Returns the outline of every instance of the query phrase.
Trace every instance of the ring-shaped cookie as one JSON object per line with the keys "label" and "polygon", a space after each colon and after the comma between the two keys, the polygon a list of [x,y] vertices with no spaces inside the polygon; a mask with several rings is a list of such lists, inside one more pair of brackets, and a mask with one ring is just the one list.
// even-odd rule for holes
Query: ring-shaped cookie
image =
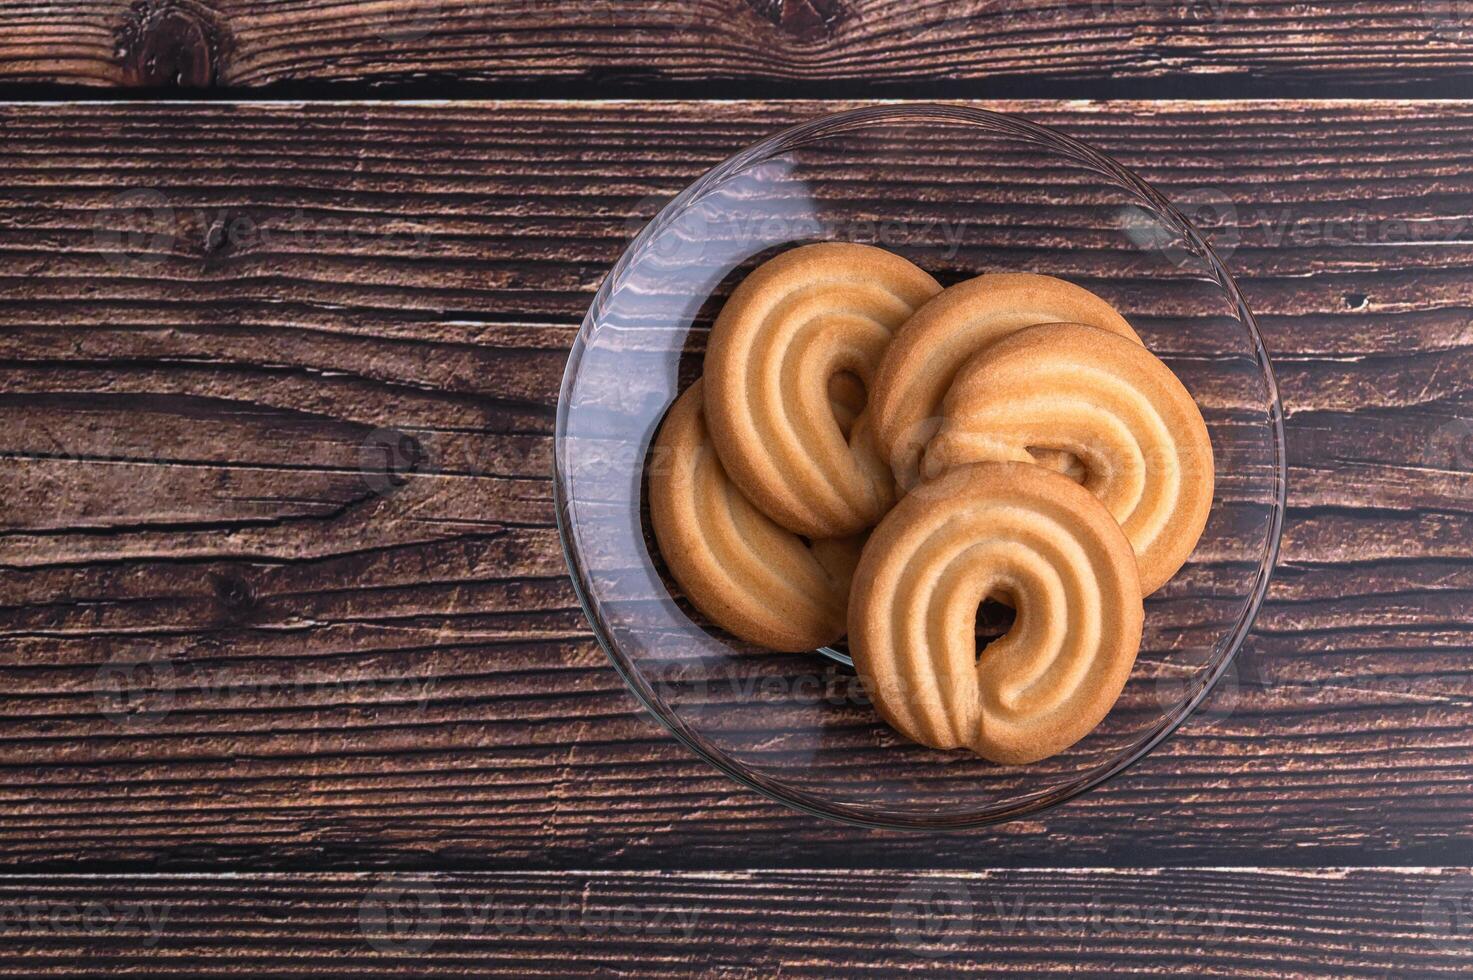
{"label": "ring-shaped cookie", "polygon": [[860,537],[809,543],[776,524],[750,503],[728,479],[710,442],[703,416],[702,384],[699,380],[675,401],[661,426],[651,453],[649,492],[651,525],[666,565],[691,602],[710,620],[745,641],[778,651],[805,651],[837,641],[844,635],[849,582],[863,542]]}
{"label": "ring-shaped cookie", "polygon": [[867,413],[862,413],[846,438],[828,398],[831,378],[850,374],[868,389],[878,363],[896,330],[941,288],[932,277],[902,257],[869,245],[822,243],[795,248],[760,265],[734,291],[713,325],[705,361],[706,413],[711,435],[729,476],[751,501],[784,527],[814,539],[851,535],[875,524],[894,500],[892,474],[874,450]]}
{"label": "ring-shaped cookie", "polygon": [[[1054,277],[1027,273],[1000,273],[984,275],[949,287],[926,304],[899,331],[884,354],[869,393],[869,407],[875,443],[883,459],[890,464],[902,493],[920,480],[919,461],[923,449],[939,427],[943,400],[955,375],[969,358],[1017,329],[1050,322],[1083,322],[1140,342],[1132,327],[1109,303],[1084,288]],[[1038,461],[1067,473],[1074,463],[1065,455],[1041,451]]]}
{"label": "ring-shaped cookie", "polygon": [[[849,643],[855,665],[879,713],[892,727],[916,742],[942,749],[965,747],[994,762],[1014,765],[1034,762],[1064,750],[1097,726],[1118,698],[1133,665],[1141,638],[1143,611],[1136,562],[1127,539],[1097,498],[1062,475],[1032,463],[993,463],[959,467],[905,496],[871,534],[855,574],[849,614]],[[988,597],[1005,597],[1017,611],[1011,630],[977,654],[975,632],[978,605]]]}
{"label": "ring-shaped cookie", "polygon": [[1100,498],[1123,529],[1137,555],[1144,594],[1149,595],[1173,577],[1193,551],[1205,527],[1215,488],[1212,444],[1198,405],[1173,372],[1144,346],[1093,326],[1059,323],[1023,329],[991,345],[958,371],[944,402],[942,429],[926,448],[922,468],[928,476],[971,461],[1030,460],[1029,447],[1042,447],[1072,454],[1084,465],[1084,486]]}

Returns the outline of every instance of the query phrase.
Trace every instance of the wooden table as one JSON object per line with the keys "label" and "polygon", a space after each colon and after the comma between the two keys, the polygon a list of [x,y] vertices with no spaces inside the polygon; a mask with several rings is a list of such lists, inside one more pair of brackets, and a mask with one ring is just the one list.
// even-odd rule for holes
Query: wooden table
{"label": "wooden table", "polygon": [[[743,976],[1182,969],[1219,974],[1456,975],[1473,967],[1473,557],[1473,103],[1395,100],[1061,101],[1057,95],[1214,94],[1241,81],[1250,93],[1462,94],[1473,58],[1460,10],[1371,4],[1355,23],[1330,10],[1225,4],[1205,22],[1191,3],[1023,12],[825,1],[592,4],[560,20],[540,5],[420,4],[395,21],[385,4],[94,2],[0,11],[0,68],[8,95],[47,101],[0,106],[0,683],[0,937],[0,975],[109,975],[126,970],[212,976],[646,974]],[[676,744],[633,702],[595,643],[567,580],[550,504],[553,415],[564,358],[594,289],[633,232],[670,195],[716,161],[779,127],[848,105],[837,101],[661,101],[661,95],[985,95],[995,84],[1051,98],[987,102],[1098,144],[1178,200],[1209,192],[1232,203],[1215,230],[1273,352],[1286,408],[1291,485],[1282,559],[1254,633],[1210,706],[1136,768],[1068,806],[989,831],[947,836],[858,831],[795,814],[737,786]],[[632,93],[636,101],[343,102],[338,96],[517,96]],[[364,447],[401,432],[404,485],[386,494],[363,462]],[[97,102],[134,86],[151,101]]]}

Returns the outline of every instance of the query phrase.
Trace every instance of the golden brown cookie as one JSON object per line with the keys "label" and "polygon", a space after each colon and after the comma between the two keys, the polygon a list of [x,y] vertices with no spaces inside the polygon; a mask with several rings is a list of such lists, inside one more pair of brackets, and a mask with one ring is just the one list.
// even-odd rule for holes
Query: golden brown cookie
{"label": "golden brown cookie", "polygon": [[849,581],[864,539],[855,538],[806,544],[799,536],[777,525],[751,504],[728,479],[710,443],[703,415],[702,382],[698,381],[672,405],[660,429],[651,456],[649,491],[651,522],[663,558],[688,598],[708,619],[742,639],[778,651],[804,651],[836,641],[844,635]]}
{"label": "golden brown cookie", "polygon": [[927,447],[923,466],[928,476],[962,464],[981,461],[1030,460],[1029,446],[1072,453],[1084,466],[1084,486],[1100,498],[1122,527],[1139,560],[1141,584],[1147,596],[1169,580],[1189,557],[1205,527],[1214,492],[1213,452],[1206,425],[1192,396],[1168,367],[1140,344],[1092,326],[1060,323],[1025,328],[989,346],[959,370],[944,401],[942,429]]}
{"label": "golden brown cookie", "polygon": [[[1110,304],[1079,286],[1050,276],[1022,273],[987,274],[947,288],[919,310],[896,335],[882,359],[869,393],[869,406],[875,443],[882,457],[890,463],[902,493],[920,480],[920,456],[939,426],[943,399],[956,373],[969,358],[1015,330],[1043,323],[1067,321],[1090,324],[1139,342],[1136,332]],[[1065,454],[1040,452],[1038,462],[1066,472],[1075,465]]]}
{"label": "golden brown cookie", "polygon": [[706,413],[712,438],[730,478],[748,498],[782,526],[814,539],[851,535],[875,524],[893,501],[891,474],[875,453],[866,413],[861,413],[846,438],[830,400],[830,379],[850,374],[867,388],[894,331],[941,288],[929,275],[905,259],[876,247],[845,243],[821,243],[790,250],[759,266],[736,288],[713,326],[705,361]]}
{"label": "golden brown cookie", "polygon": [[[934,748],[968,748],[991,761],[1014,765],[1037,761],[1064,750],[1092,730],[1116,702],[1133,665],[1141,637],[1143,610],[1136,563],[1127,539],[1097,498],[1062,475],[1031,463],[994,463],[960,467],[911,491],[872,532],[855,574],[849,612],[849,642],[857,670],[881,716],[906,737]],[[974,630],[978,606],[989,596],[1006,598],[1018,611],[1010,631],[977,654]]]}

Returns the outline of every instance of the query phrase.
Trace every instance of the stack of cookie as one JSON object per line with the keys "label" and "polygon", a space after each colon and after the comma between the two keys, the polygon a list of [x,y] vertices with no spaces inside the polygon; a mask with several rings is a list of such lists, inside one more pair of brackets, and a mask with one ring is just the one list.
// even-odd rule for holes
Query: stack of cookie
{"label": "stack of cookie", "polygon": [[[1119,697],[1140,647],[1144,597],[1163,585],[1184,564],[1204,529],[1214,490],[1212,448],[1202,416],[1189,393],[1110,304],[1082,288],[1048,276],[988,274],[946,289],[906,259],[872,246],[827,242],[793,249],[756,268],[734,291],[712,329],[703,378],[676,399],[655,441],[663,464],[650,470],[652,528],[671,574],[703,615],[740,638],[773,650],[802,651],[847,638],[856,666],[880,715],[902,735],[935,748],[966,748],[1001,764],[1024,764],[1059,753],[1096,727]],[[991,598],[1017,610],[1012,628],[977,654],[976,609]]]}

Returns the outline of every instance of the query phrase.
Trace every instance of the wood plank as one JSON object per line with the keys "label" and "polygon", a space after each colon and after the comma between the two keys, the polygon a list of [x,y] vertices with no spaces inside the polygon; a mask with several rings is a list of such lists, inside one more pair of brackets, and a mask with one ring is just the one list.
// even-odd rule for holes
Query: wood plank
{"label": "wood plank", "polygon": [[185,4],[156,0],[88,0],[73,4],[10,5],[0,13],[0,81],[18,85],[42,83],[99,87],[233,87],[352,84],[409,87],[435,97],[445,84],[509,86],[531,95],[550,85],[593,96],[613,90],[691,96],[690,85],[730,94],[855,95],[856,87],[933,93],[938,86],[968,86],[967,94],[1100,95],[1103,84],[1119,95],[1200,92],[1222,95],[1327,94],[1428,86],[1450,96],[1473,80],[1473,19],[1462,0],[1384,0],[1347,9],[1339,4],[1200,0],[1051,0],[1013,5],[980,0],[915,3],[854,0],[612,0],[562,6],[530,0],[418,0],[348,3],[331,0],[228,0]]}
{"label": "wood plank", "polygon": [[1194,976],[1271,977],[1465,976],[1473,953],[1473,928],[1466,913],[1473,877],[1467,869],[1126,869],[907,874],[850,870],[686,873],[294,874],[7,877],[0,881],[0,977],[109,976],[145,971],[152,976],[308,978],[325,976],[576,977],[595,975],[766,977],[890,976],[914,973],[1053,976],[1189,973]]}
{"label": "wood plank", "polygon": [[[1180,200],[1219,193],[1231,210],[1209,215],[1275,352],[1290,426],[1291,496],[1282,565],[1257,629],[1213,707],[1128,774],[1061,810],[968,837],[868,833],[824,825],[766,802],[700,763],[639,712],[593,640],[567,580],[550,504],[552,418],[566,351],[600,277],[661,200],[741,145],[836,104],[68,105],[0,108],[0,556],[0,853],[12,868],[239,865],[560,867],[736,867],[758,846],[773,864],[801,867],[1178,862],[1323,864],[1364,861],[1472,863],[1473,673],[1468,666],[1473,498],[1458,428],[1473,410],[1469,215],[1473,215],[1473,115],[1465,104],[1384,103],[1001,103],[1103,146]],[[1093,284],[1136,268],[1084,211],[1039,210],[1048,270]],[[852,193],[921,209],[967,194],[965,149],[941,145],[924,189],[856,172]],[[1150,279],[1133,281],[1139,327],[1192,356],[1190,335],[1165,330],[1176,294]],[[1174,585],[1165,614],[1187,625],[1212,605],[1210,579],[1189,573]],[[956,270],[989,260],[984,249],[955,257]]]}

